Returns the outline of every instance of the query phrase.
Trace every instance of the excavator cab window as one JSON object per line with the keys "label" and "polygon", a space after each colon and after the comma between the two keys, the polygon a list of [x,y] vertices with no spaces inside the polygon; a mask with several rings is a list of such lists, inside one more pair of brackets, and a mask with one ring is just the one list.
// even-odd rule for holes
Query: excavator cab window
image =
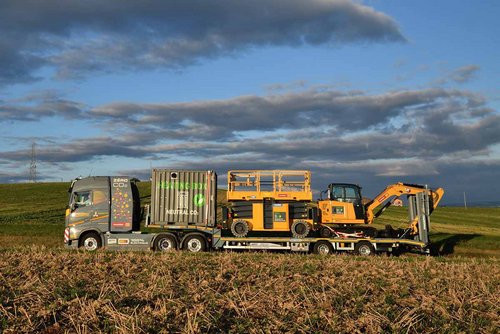
{"label": "excavator cab window", "polygon": [[331,184],[329,188],[329,199],[341,202],[358,203],[356,202],[361,201],[361,194],[360,189],[357,185],[337,184]]}
{"label": "excavator cab window", "polygon": [[356,219],[364,219],[364,207],[362,202],[361,189],[359,186],[352,184],[330,184],[328,191],[328,198],[331,200],[341,202],[352,203],[355,211]]}
{"label": "excavator cab window", "polygon": [[332,188],[331,195],[331,199],[341,201],[343,201],[344,197],[344,188],[340,186],[336,186]]}

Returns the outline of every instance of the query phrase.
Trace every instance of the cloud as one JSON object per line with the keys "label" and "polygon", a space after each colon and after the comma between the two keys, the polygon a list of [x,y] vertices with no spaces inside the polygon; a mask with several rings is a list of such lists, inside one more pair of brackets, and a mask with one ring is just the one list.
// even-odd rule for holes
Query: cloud
{"label": "cloud", "polygon": [[26,171],[26,173],[22,174],[15,172],[0,172],[0,184],[13,183],[26,182],[29,180],[29,176]]}
{"label": "cloud", "polygon": [[[311,90],[267,96],[242,96],[224,100],[215,100],[179,103],[146,104],[124,103],[114,103],[93,108],[89,113],[90,117],[112,124],[118,121],[139,132],[148,132],[155,136],[173,140],[190,140],[233,141],[252,142],[252,138],[279,132],[277,138],[283,138],[289,132],[291,137],[301,130],[310,130],[312,135],[323,136],[342,144],[349,145],[352,139],[346,134],[359,133],[354,136],[355,140],[371,143],[384,142],[384,147],[393,142],[399,145],[419,145],[431,151],[440,151],[445,146],[460,142],[465,149],[476,145],[481,146],[484,138],[492,137],[498,126],[498,115],[492,110],[485,107],[485,102],[482,96],[467,91],[438,89],[424,89],[409,91],[398,91],[375,95],[369,95],[363,92],[321,91]],[[447,133],[455,135],[451,143],[445,140]],[[287,144],[293,143],[294,138],[288,138]],[[461,136],[465,137],[457,141]]]}
{"label": "cloud", "polygon": [[83,117],[83,113],[87,107],[84,104],[68,100],[61,95],[54,91],[40,91],[35,93],[29,94],[21,98],[4,101],[0,101],[0,122],[15,121],[38,121],[43,118],[56,116],[68,119],[74,119]]}
{"label": "cloud", "polygon": [[[30,120],[58,116],[100,126],[105,134],[94,138],[87,138],[58,145],[42,144],[38,149],[40,158],[49,161],[79,161],[102,156],[144,157],[159,159],[167,155],[205,157],[237,154],[243,152],[262,155],[265,159],[272,159],[276,156],[297,157],[314,160],[320,157],[343,161],[366,159],[405,159],[417,157],[437,157],[450,154],[466,154],[474,156],[487,154],[490,147],[500,142],[500,114],[495,110],[487,107],[485,98],[464,90],[436,89],[397,91],[373,95],[363,92],[324,91],[310,90],[266,96],[242,96],[224,100],[213,100],[179,103],[143,104],[124,102],[109,104],[87,109],[76,102],[65,100],[51,94],[40,94],[19,99],[21,104],[36,102],[30,106],[16,107],[22,117],[11,108],[0,108],[4,120]],[[0,159],[20,159],[27,156],[26,152],[0,152]]]}
{"label": "cloud", "polygon": [[442,84],[450,82],[461,84],[471,81],[477,74],[480,69],[480,66],[472,64],[473,65],[467,65],[456,69],[448,73],[442,78],[436,81],[438,84]]}
{"label": "cloud", "polygon": [[[19,42],[19,38],[23,38],[17,34],[8,34],[2,30],[2,34],[0,36],[0,86],[2,86],[14,83],[30,83],[38,79],[34,73],[44,66],[48,64],[47,60],[31,52],[23,52],[24,44]],[[0,21],[2,15],[0,12]],[[39,44],[35,42],[34,44]]]}
{"label": "cloud", "polygon": [[254,47],[271,46],[336,45],[347,43],[405,41],[396,22],[390,17],[367,6],[347,0],[270,0],[242,1],[223,0],[213,1],[150,1],[146,2],[127,0],[64,2],[52,0],[36,1],[3,1],[0,6],[0,84],[31,81],[36,79],[36,72],[46,66],[53,67],[60,78],[70,78],[84,76],[92,72],[162,68],[180,68],[194,64],[201,60],[236,54]]}
{"label": "cloud", "polygon": [[469,65],[458,68],[449,74],[449,79],[457,83],[464,83],[470,81],[474,76],[480,69],[481,68],[477,65]]}
{"label": "cloud", "polygon": [[[122,140],[117,140],[107,137],[90,138],[78,139],[66,144],[52,145],[37,145],[36,156],[38,161],[46,163],[71,162],[78,162],[90,160],[94,158],[101,157],[117,156],[124,157],[133,157],[140,158],[145,156],[148,151]],[[31,151],[26,149],[7,152],[0,152],[0,159],[15,161],[29,161]]]}
{"label": "cloud", "polygon": [[304,80],[298,80],[288,83],[278,83],[267,85],[265,87],[268,92],[290,91],[296,89],[304,89],[308,83]]}

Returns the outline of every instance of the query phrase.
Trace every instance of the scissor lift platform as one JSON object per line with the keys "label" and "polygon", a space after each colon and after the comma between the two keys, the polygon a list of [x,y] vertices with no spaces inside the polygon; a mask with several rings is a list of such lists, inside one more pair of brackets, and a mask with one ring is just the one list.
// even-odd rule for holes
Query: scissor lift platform
{"label": "scissor lift platform", "polygon": [[236,170],[228,172],[228,188],[227,197],[228,201],[261,201],[264,199],[272,199],[282,201],[312,201],[312,193],[310,185],[311,175],[310,171],[302,170]]}

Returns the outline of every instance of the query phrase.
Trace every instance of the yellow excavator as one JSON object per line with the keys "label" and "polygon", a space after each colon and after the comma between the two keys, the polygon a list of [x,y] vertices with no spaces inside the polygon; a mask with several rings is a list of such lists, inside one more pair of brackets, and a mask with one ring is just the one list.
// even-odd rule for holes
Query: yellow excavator
{"label": "yellow excavator", "polygon": [[[318,205],[320,216],[320,223],[323,227],[320,232],[322,236],[329,237],[334,233],[344,230],[355,231],[352,227],[361,224],[372,224],[375,218],[379,217],[395,200],[404,195],[407,196],[410,220],[411,233],[418,233],[418,223],[417,219],[415,198],[417,194],[428,196],[428,201],[421,203],[426,203],[429,214],[436,208],[444,193],[443,188],[430,189],[426,186],[399,182],[388,186],[372,200],[363,203],[363,198],[361,194],[361,187],[355,184],[339,183],[333,183],[329,185],[327,190],[323,191],[321,195],[326,194],[326,199],[320,198]],[[360,231],[368,231],[371,229],[365,229],[359,228]],[[383,206],[376,212],[373,212],[381,205]]]}

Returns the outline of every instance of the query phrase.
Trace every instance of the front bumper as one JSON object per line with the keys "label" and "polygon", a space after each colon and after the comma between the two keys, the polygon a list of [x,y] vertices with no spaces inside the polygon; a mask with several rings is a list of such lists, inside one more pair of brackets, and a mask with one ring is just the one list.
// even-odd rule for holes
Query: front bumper
{"label": "front bumper", "polygon": [[65,248],[70,249],[74,249],[78,248],[78,240],[75,239],[75,240],[70,239],[71,233],[70,235],[71,229],[68,227],[67,227],[64,232],[64,240]]}
{"label": "front bumper", "polygon": [[78,240],[70,240],[67,242],[65,242],[65,248],[68,249],[78,249]]}

